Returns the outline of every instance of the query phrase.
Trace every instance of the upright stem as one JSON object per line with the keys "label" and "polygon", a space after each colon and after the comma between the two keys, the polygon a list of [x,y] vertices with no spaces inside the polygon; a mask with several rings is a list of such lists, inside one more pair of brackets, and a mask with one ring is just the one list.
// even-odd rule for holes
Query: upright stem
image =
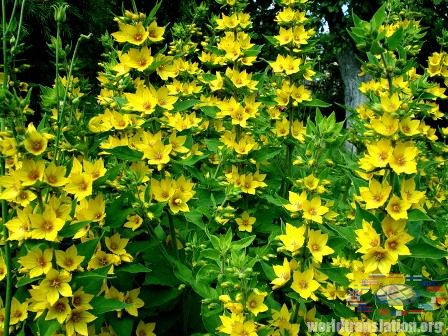
{"label": "upright stem", "polygon": [[[5,259],[6,269],[6,294],[4,302],[5,306],[4,327],[4,336],[9,336],[10,314],[11,309],[12,289],[11,257],[10,243],[7,239],[8,235],[8,231],[6,227],[7,215],[7,204],[6,200],[2,200],[1,203],[2,227],[2,233],[5,244],[3,248],[3,258]],[[0,176],[4,176],[6,171],[5,166],[5,159],[1,156],[0,163]],[[3,118],[0,121],[0,129],[2,133],[5,129],[5,122]]]}
{"label": "upright stem", "polygon": [[169,219],[169,224],[171,239],[172,246],[175,252],[177,258],[179,258],[179,253],[177,247],[177,241],[175,229],[172,216],[167,210],[168,221]]}
{"label": "upright stem", "polygon": [[6,0],[2,0],[2,31],[3,35],[2,37],[3,47],[2,45],[3,53],[3,67],[4,71],[3,84],[3,88],[6,90],[8,83],[8,70],[7,49],[7,35],[6,14]]}
{"label": "upright stem", "polygon": [[19,24],[18,26],[16,39],[14,47],[14,52],[19,42],[21,30],[22,25],[23,21],[23,17],[26,0],[23,0],[21,6],[21,8],[19,20]]}
{"label": "upright stem", "polygon": [[57,157],[60,138],[60,130],[59,126],[60,122],[60,108],[59,87],[59,55],[60,27],[60,23],[61,22],[57,21],[57,34],[56,41],[55,62],[55,86],[56,90],[57,106],[56,105],[57,113],[57,123],[58,129],[56,137],[55,150],[54,149],[53,161],[56,161],[56,157]]}
{"label": "upright stem", "polygon": [[[8,231],[5,225],[7,220],[7,205],[6,200],[1,200],[2,228],[3,239],[5,240],[5,244],[3,248],[3,256],[5,260],[7,276],[6,277],[6,294],[4,302],[5,306],[4,327],[3,336],[9,336],[10,317],[12,293],[12,284],[11,261],[10,243],[7,239],[8,235]],[[3,83],[3,89],[6,90],[8,86],[8,76],[9,72],[7,54],[7,32],[8,32],[6,24],[6,0],[2,0],[1,4],[2,6],[2,27],[3,37],[2,41],[3,51],[4,74]],[[6,171],[5,160],[2,156],[0,159],[0,175],[4,176]],[[4,133],[5,127],[5,120],[2,116],[0,120],[0,131]]]}
{"label": "upright stem", "polygon": [[[91,38],[91,33],[87,36],[82,36],[78,38],[71,60],[67,77],[67,82],[62,101],[62,103],[59,102],[59,95],[58,80],[56,81],[58,106],[57,125],[56,139],[55,144],[55,148],[53,157],[53,161],[57,163],[57,159],[59,147],[60,137],[61,137],[63,120],[68,92],[70,89],[72,81],[72,71],[74,66],[74,62],[77,54],[80,42],[84,38]],[[58,65],[58,49],[56,52],[56,61]],[[58,69],[57,71],[56,78],[60,77],[59,76]],[[59,27],[58,32],[59,34]]]}

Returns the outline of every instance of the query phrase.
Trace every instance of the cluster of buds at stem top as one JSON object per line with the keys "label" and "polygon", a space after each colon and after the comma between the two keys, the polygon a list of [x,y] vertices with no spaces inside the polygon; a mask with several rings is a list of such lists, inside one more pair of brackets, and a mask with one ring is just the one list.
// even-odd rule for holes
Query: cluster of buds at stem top
{"label": "cluster of buds at stem top", "polygon": [[66,12],[69,5],[65,3],[61,3],[63,4],[55,5],[54,8],[54,18],[57,23],[62,23],[66,21]]}

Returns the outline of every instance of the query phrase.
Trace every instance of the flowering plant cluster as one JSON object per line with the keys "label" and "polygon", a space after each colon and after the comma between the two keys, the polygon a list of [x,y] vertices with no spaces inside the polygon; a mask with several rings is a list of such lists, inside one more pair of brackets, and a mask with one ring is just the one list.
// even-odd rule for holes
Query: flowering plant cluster
{"label": "flowering plant cluster", "polygon": [[[191,22],[176,23],[171,29],[157,21],[158,2],[149,14],[129,9],[116,18],[116,31],[100,37],[105,49],[96,84],[88,83],[76,70],[77,57],[87,36],[81,35],[73,50],[64,45],[59,33],[68,12],[65,4],[55,7],[57,34],[50,45],[55,55],[55,85],[40,88],[42,118],[31,117],[31,91],[13,68],[21,48],[13,48],[20,39],[21,15],[17,32],[11,29],[3,9],[3,63],[0,116],[0,177],[1,223],[0,285],[2,296],[0,312],[0,335],[185,335],[278,336],[307,335],[307,322],[329,321],[336,318],[354,321],[377,321],[376,311],[386,306],[377,296],[390,284],[406,285],[406,275],[418,274],[434,283],[438,291],[425,294],[432,303],[432,311],[405,316],[405,320],[446,321],[446,282],[448,247],[446,189],[448,170],[446,163],[448,128],[438,127],[447,118],[441,106],[448,82],[448,53],[442,50],[432,53],[425,68],[415,64],[424,34],[418,20],[400,17],[384,4],[368,22],[353,14],[352,38],[365,57],[360,75],[366,77],[359,88],[367,100],[351,114],[348,129],[333,114],[323,115],[319,109],[332,106],[313,94],[313,83],[321,79],[315,63],[317,34],[307,0],[278,0],[275,35],[265,37],[265,44],[257,45],[253,39],[253,21],[245,0],[216,0],[222,7],[220,13],[209,13],[204,3],[193,9]],[[349,300],[351,291],[358,291],[363,303],[375,308],[366,313]],[[409,297],[399,301],[394,297],[393,308],[403,311]],[[380,335],[406,335],[402,332],[384,332]]]}

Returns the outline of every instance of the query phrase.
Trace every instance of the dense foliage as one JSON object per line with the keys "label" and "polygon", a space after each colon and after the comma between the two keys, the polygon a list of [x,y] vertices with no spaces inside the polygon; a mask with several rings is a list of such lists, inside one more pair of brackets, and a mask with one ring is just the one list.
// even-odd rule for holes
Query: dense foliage
{"label": "dense foliage", "polygon": [[[326,75],[316,69],[322,53],[318,22],[307,0],[276,0],[276,13],[262,34],[252,17],[264,15],[245,0],[218,0],[213,4],[201,4],[185,10],[183,18],[168,29],[158,20],[159,1],[149,11],[139,11],[135,3],[114,19],[114,32],[101,35],[102,59],[90,59],[101,67],[95,82],[82,74],[80,59],[88,60],[83,46],[95,37],[86,32],[72,45],[61,37],[70,9],[64,2],[53,6],[56,31],[47,44],[53,56],[54,85],[30,84],[20,78],[26,67],[22,29],[27,2],[16,0],[10,14],[2,0],[3,71],[0,75],[0,173],[2,228],[0,271],[2,335],[220,335],[243,336],[270,335],[303,335],[311,333],[310,322],[355,321],[374,326],[376,322],[394,320],[442,323],[432,333],[445,333],[447,294],[448,221],[447,192],[447,127],[442,127],[447,115],[442,104],[448,82],[448,53],[444,51],[447,34],[441,30],[438,50],[425,51],[429,56],[422,65],[420,59],[426,31],[413,11],[397,10],[396,4],[387,2],[367,21],[353,13],[349,34],[361,57],[360,88],[366,102],[349,111],[348,129],[331,113],[321,113],[337,107],[315,93],[326,83]],[[342,335],[407,335],[402,331],[373,330],[338,331]],[[319,330],[319,335],[334,335],[337,331]]]}

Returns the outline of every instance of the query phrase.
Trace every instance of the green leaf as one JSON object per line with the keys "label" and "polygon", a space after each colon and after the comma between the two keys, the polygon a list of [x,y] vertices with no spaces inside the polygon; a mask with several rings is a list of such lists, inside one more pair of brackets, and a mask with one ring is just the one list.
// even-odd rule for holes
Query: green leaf
{"label": "green leaf", "polygon": [[21,278],[16,282],[16,288],[18,288],[22,287],[26,285],[42,279],[42,277],[36,277],[32,278],[26,277],[25,276]]}
{"label": "green leaf", "polygon": [[44,316],[41,316],[38,321],[37,323],[39,332],[40,335],[45,336],[52,336],[59,330],[60,326],[60,325],[57,320],[46,320],[45,321]]}
{"label": "green leaf", "polygon": [[355,317],[356,313],[350,309],[350,308],[338,301],[326,301],[326,303],[334,312],[337,316],[346,318]]}
{"label": "green leaf", "polygon": [[174,104],[174,109],[170,112],[178,112],[183,111],[189,109],[195,105],[196,104],[200,102],[199,100],[195,99],[186,99],[188,100],[180,101],[179,101]]}
{"label": "green leaf", "polygon": [[221,324],[219,316],[223,310],[220,308],[212,310],[208,310],[206,305],[202,305],[201,310],[202,308],[202,310],[201,314],[203,323],[205,327],[210,334],[216,334],[216,328]]}
{"label": "green leaf", "polygon": [[64,226],[58,233],[58,235],[65,238],[72,237],[81,229],[91,222],[92,221],[80,221],[82,222],[74,223],[73,224],[68,222],[64,225]]}
{"label": "green leaf", "polygon": [[141,298],[147,297],[151,300],[145,300],[145,308],[150,308],[154,307],[158,309],[163,305],[169,304],[173,305],[172,301],[179,297],[182,292],[178,288],[164,287],[158,287],[154,288],[149,288],[142,293]]}
{"label": "green leaf", "polygon": [[328,107],[332,105],[330,104],[325,102],[319,99],[315,98],[314,98],[310,101],[305,101],[301,103],[301,105],[309,107]]}
{"label": "green leaf", "polygon": [[145,19],[144,24],[146,26],[151,23],[154,18],[156,15],[162,3],[162,1],[157,1],[156,3],[150,12],[147,18]]}
{"label": "green leaf", "polygon": [[95,251],[98,244],[99,240],[98,238],[95,238],[82,243],[77,245],[77,250],[79,255],[81,255],[85,257],[82,263],[80,264],[83,266],[87,265],[88,262],[91,258]]}
{"label": "green leaf", "polygon": [[117,228],[122,226],[128,216],[135,211],[131,208],[124,207],[123,202],[123,196],[113,201],[106,209],[106,215],[105,224],[111,228]]}
{"label": "green leaf", "polygon": [[408,246],[410,250],[411,254],[410,256],[407,256],[407,258],[419,258],[440,259],[448,256],[448,251],[446,251],[439,249],[432,245],[424,242],[420,242],[416,244],[408,245]]}
{"label": "green leaf", "polygon": [[214,118],[216,117],[216,113],[220,111],[220,108],[216,106],[202,106],[204,107],[200,107],[201,112],[208,116],[212,118]]}
{"label": "green leaf", "polygon": [[404,31],[402,27],[401,27],[395,31],[388,39],[387,37],[387,45],[390,51],[391,50],[395,50],[402,42],[404,34]]}
{"label": "green leaf", "polygon": [[104,267],[94,270],[81,273],[73,277],[73,281],[76,285],[76,287],[83,287],[84,291],[91,294],[97,294],[100,290],[104,280],[107,278],[107,275],[112,265],[109,265]]}
{"label": "green leaf", "polygon": [[327,267],[321,266],[323,267],[319,268],[320,271],[328,276],[330,280],[336,283],[345,287],[349,285],[349,281],[346,276],[346,274],[350,271],[344,268],[334,267]]}
{"label": "green leaf", "polygon": [[408,214],[408,222],[415,221],[435,221],[427,215],[425,213],[418,209],[412,209]]}
{"label": "green leaf", "polygon": [[130,336],[132,335],[133,327],[133,323],[134,319],[132,318],[127,317],[125,318],[118,319],[116,318],[110,319],[110,323],[117,336]]}
{"label": "green leaf", "polygon": [[185,213],[184,212],[184,217],[185,217],[187,221],[192,223],[199,227],[199,228],[203,230],[205,227],[205,225],[203,221],[203,214],[197,209],[195,209],[189,212]]}
{"label": "green leaf", "polygon": [[263,35],[269,43],[270,43],[274,46],[277,46],[278,45],[278,41],[272,36]]}
{"label": "green leaf", "polygon": [[113,155],[119,159],[132,162],[141,161],[143,154],[140,152],[132,149],[126,146],[119,146],[117,147],[105,150],[105,151]]}
{"label": "green leaf", "polygon": [[152,272],[152,270],[141,264],[129,264],[117,268],[116,271],[117,272],[123,272],[135,274],[143,273],[147,273]]}
{"label": "green leaf", "polygon": [[231,248],[234,250],[241,250],[249,246],[253,241],[256,237],[255,235],[252,235],[241,239],[238,241],[236,241],[232,242]]}
{"label": "green leaf", "polygon": [[383,23],[386,17],[386,3],[382,5],[373,16],[371,20],[371,25],[373,30],[378,30]]}
{"label": "green leaf", "polygon": [[93,308],[90,312],[95,315],[103,314],[112,311],[116,311],[121,310],[130,306],[130,305],[118,300],[102,297],[104,296],[97,296],[92,299],[90,303],[91,304]]}

